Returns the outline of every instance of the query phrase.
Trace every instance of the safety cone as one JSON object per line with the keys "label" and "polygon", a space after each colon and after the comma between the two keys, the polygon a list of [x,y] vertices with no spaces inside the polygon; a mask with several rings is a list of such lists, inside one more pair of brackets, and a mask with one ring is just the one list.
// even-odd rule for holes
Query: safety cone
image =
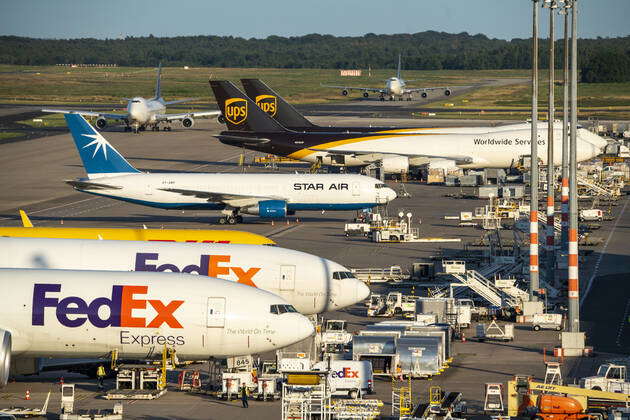
{"label": "safety cone", "polygon": [[271,220],[271,226],[274,226],[274,220]]}
{"label": "safety cone", "polygon": [[286,219],[286,224],[289,225],[290,224],[289,219]]}
{"label": "safety cone", "polygon": [[31,390],[27,389],[25,395],[25,400],[31,400],[30,391]]}
{"label": "safety cone", "polygon": [[64,376],[60,377],[58,384],[60,385],[64,385],[64,377],[62,377]]}
{"label": "safety cone", "polygon": [[462,332],[461,337],[461,342],[466,342],[466,338],[465,333]]}

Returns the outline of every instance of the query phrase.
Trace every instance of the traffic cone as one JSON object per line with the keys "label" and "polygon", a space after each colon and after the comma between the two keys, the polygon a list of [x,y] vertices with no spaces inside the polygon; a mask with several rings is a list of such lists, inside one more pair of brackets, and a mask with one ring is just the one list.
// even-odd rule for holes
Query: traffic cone
{"label": "traffic cone", "polygon": [[274,220],[271,220],[271,226],[274,226]]}
{"label": "traffic cone", "polygon": [[286,224],[289,225],[290,224],[289,219],[286,219]]}
{"label": "traffic cone", "polygon": [[64,376],[60,377],[58,384],[60,385],[64,385],[64,377],[62,377]]}
{"label": "traffic cone", "polygon": [[25,400],[31,400],[30,391],[31,390],[27,389],[25,395]]}
{"label": "traffic cone", "polygon": [[461,342],[466,342],[466,338],[465,333],[462,332],[461,337]]}

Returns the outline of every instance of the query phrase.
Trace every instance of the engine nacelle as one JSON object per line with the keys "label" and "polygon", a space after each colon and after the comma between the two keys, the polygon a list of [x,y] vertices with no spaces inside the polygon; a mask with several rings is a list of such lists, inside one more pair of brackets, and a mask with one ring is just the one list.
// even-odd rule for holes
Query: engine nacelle
{"label": "engine nacelle", "polygon": [[102,117],[98,117],[96,121],[96,126],[100,129],[102,130],[103,129],[107,126],[107,122],[106,118]]}
{"label": "engine nacelle", "polygon": [[287,209],[287,205],[286,201],[278,200],[266,200],[264,201],[260,201],[258,205],[245,208],[240,210],[241,212],[252,215],[257,215],[263,218],[284,218],[288,214]]}
{"label": "engine nacelle", "polygon": [[218,123],[222,124],[226,124],[226,120],[224,116],[221,114],[219,114],[217,118]]}
{"label": "engine nacelle", "polygon": [[450,96],[452,92],[451,91],[450,89],[445,89],[444,93],[446,97],[447,96]]}
{"label": "engine nacelle", "polygon": [[0,329],[0,388],[4,387],[8,382],[11,364],[11,352],[12,344],[11,333],[8,331]]}
{"label": "engine nacelle", "polygon": [[341,91],[341,93],[343,96],[347,96],[349,92],[347,92],[349,91],[345,89]]}
{"label": "engine nacelle", "polygon": [[186,118],[182,119],[182,125],[186,128],[190,128],[194,126],[194,122],[193,118],[189,117],[184,117]]}
{"label": "engine nacelle", "polygon": [[386,174],[395,174],[408,173],[409,169],[409,158],[405,156],[385,156],[382,160],[382,168]]}

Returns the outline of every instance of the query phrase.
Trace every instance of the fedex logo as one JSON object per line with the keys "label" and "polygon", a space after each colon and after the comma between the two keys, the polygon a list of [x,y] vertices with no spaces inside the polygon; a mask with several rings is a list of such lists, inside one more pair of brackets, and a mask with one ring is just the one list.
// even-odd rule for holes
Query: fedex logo
{"label": "fedex logo", "polygon": [[149,261],[158,261],[159,253],[137,253],[135,263],[135,271],[164,271],[188,273],[195,273],[212,277],[219,277],[228,275],[232,272],[237,278],[239,283],[245,284],[253,287],[257,287],[252,278],[262,269],[257,267],[252,267],[246,270],[241,267],[225,265],[231,261],[231,255],[201,255],[199,265],[193,264],[185,266],[181,269],[176,265],[169,263],[160,264],[154,263],[150,265]]}
{"label": "fedex logo", "polygon": [[358,371],[354,371],[347,367],[339,371],[333,371],[331,375],[332,375],[332,378],[358,378],[359,373]]}
{"label": "fedex logo", "polygon": [[[159,328],[164,324],[172,328],[183,328],[181,324],[176,318],[174,312],[185,302],[182,300],[174,300],[166,304],[159,300],[144,299],[137,295],[146,295],[148,291],[148,286],[135,286],[129,285],[112,287],[111,297],[97,297],[89,303],[77,296],[71,296],[60,299],[52,295],[61,292],[61,284],[35,284],[33,294],[32,325],[45,325],[45,308],[55,308],[57,320],[64,326],[74,328],[82,326],[87,321],[97,328],[116,327],[141,328]],[[133,310],[146,310],[148,303],[158,313],[151,321],[143,317],[134,316]],[[107,307],[109,313],[106,318],[101,317],[103,307]]]}

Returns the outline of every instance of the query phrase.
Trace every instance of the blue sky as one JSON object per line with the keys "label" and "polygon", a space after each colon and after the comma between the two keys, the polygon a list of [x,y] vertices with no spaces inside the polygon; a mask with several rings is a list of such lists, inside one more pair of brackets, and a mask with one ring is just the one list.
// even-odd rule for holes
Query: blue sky
{"label": "blue sky", "polygon": [[[125,36],[229,35],[250,38],[263,38],[270,35],[293,36],[313,33],[352,36],[373,32],[378,34],[411,33],[433,30],[452,33],[467,32],[473,34],[482,33],[494,38],[508,39],[529,37],[531,32],[531,0],[399,0],[394,2],[386,0],[226,0],[97,0],[0,0],[0,35],[15,35],[42,38],[78,38],[82,37],[113,38]],[[579,0],[580,9],[579,32],[581,37],[609,37],[630,35],[630,0]],[[546,10],[541,15],[541,30],[546,34],[548,15]]]}

